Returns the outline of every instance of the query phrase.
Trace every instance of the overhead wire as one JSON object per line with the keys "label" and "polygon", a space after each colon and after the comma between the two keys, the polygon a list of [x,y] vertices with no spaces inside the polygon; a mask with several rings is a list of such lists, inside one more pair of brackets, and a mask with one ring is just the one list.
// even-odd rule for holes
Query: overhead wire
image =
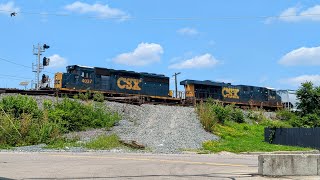
{"label": "overhead wire", "polygon": [[[301,17],[305,17],[320,16],[320,12],[319,14],[315,13],[305,14],[282,15],[276,16],[224,16],[208,17],[202,18],[204,17],[151,17],[145,18],[133,17],[127,16],[129,17],[112,17],[92,16],[77,16],[73,14],[63,13],[46,13],[22,11],[18,11],[17,14],[24,14],[37,15],[50,16],[71,17],[81,17],[93,19],[104,20],[112,20],[116,19],[121,20],[160,20],[176,21],[174,20],[181,21],[189,21],[210,20],[232,20],[253,19],[259,19],[276,18],[280,18]],[[4,10],[0,10],[0,12],[7,12],[9,16],[10,14],[8,13],[12,13],[12,11]]]}
{"label": "overhead wire", "polygon": [[28,78],[22,77],[11,75],[4,74],[0,74],[0,77],[5,77],[9,79],[22,80],[27,80],[25,79],[29,80],[33,78]]}
{"label": "overhead wire", "polygon": [[[30,66],[28,66],[14,62],[10,60],[3,58],[0,57],[0,60],[3,61],[13,64],[26,68],[32,69],[32,67]],[[49,71],[43,70],[41,71],[52,74],[56,74],[54,73]]]}

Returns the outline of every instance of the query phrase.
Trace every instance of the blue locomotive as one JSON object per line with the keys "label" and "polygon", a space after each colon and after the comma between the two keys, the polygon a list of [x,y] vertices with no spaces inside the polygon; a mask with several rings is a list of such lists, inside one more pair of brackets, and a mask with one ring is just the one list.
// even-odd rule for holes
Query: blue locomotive
{"label": "blue locomotive", "polygon": [[67,73],[55,73],[55,79],[54,88],[61,90],[85,90],[100,91],[106,93],[108,93],[113,96],[120,95],[141,95],[161,97],[168,97],[169,89],[169,77],[160,74],[146,73],[140,73],[132,71],[118,70],[96,67],[91,67],[75,65],[67,66]]}
{"label": "blue locomotive", "polygon": [[234,104],[238,106],[245,107],[255,107],[267,109],[273,109],[282,108],[281,98],[274,89],[267,88],[263,87],[252,86],[242,85],[232,85],[229,83],[210,81],[184,80],[179,83],[184,86],[186,94],[186,100],[189,102],[195,102],[201,100],[206,100],[209,98],[228,104]]}

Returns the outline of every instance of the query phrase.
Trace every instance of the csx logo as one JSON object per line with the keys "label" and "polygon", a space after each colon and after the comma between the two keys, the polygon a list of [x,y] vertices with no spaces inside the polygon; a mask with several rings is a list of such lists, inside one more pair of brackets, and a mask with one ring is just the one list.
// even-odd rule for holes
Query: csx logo
{"label": "csx logo", "polygon": [[233,88],[229,88],[226,87],[222,88],[222,96],[226,98],[239,99],[238,93],[239,91],[239,89]]}
{"label": "csx logo", "polygon": [[138,91],[142,89],[139,87],[139,83],[142,82],[140,79],[126,78],[120,77],[117,81],[117,86],[121,89],[134,90],[138,90]]}

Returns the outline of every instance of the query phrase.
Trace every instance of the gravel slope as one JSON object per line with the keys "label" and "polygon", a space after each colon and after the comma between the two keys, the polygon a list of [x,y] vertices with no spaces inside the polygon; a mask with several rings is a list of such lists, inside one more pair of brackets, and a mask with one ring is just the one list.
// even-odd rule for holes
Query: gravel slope
{"label": "gravel slope", "polygon": [[[202,147],[202,142],[209,140],[213,140],[218,139],[218,137],[205,131],[201,126],[194,109],[195,108],[187,107],[153,105],[142,105],[140,106],[106,101],[105,103],[106,107],[121,114],[123,118],[115,127],[108,131],[101,129],[95,129],[82,132],[75,132],[67,135],[68,137],[79,136],[81,141],[88,141],[102,134],[116,134],[123,140],[135,140],[136,142],[145,146],[152,152],[159,153],[178,153],[186,149],[197,149]],[[48,151],[48,149],[42,149],[43,145],[36,146],[30,146],[17,148],[18,151]],[[61,98],[46,96],[33,96],[36,100],[39,106],[42,108],[43,100],[46,99],[57,101],[61,100]],[[9,94],[1,94],[0,99]],[[77,147],[74,151],[80,151]]]}
{"label": "gravel slope", "polygon": [[106,102],[106,105],[113,110],[118,112],[123,115],[124,119],[120,121],[118,125],[113,128],[112,132],[117,134],[122,140],[134,140],[141,144],[145,145],[147,147],[151,148],[151,151],[158,153],[177,153],[184,149],[197,149],[202,147],[202,142],[209,140],[215,140],[219,137],[205,131],[201,126],[194,109],[195,108],[187,107],[153,105],[144,105],[138,106],[134,105],[122,104],[111,102]]}

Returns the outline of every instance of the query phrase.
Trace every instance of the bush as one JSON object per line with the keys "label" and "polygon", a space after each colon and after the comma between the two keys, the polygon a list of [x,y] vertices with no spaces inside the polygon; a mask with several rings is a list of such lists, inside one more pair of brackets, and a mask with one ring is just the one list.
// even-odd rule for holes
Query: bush
{"label": "bush", "polygon": [[84,130],[88,128],[96,128],[109,127],[113,126],[115,122],[117,122],[120,118],[118,114],[107,111],[102,104],[83,104],[77,101],[65,98],[63,101],[55,103],[51,108],[46,109],[48,112],[48,117],[51,122],[57,122],[63,125],[63,131],[79,131]]}
{"label": "bush", "polygon": [[231,112],[231,120],[238,123],[243,123],[245,122],[245,118],[243,113],[242,110],[241,110],[238,108],[234,108]]}
{"label": "bush", "polygon": [[296,116],[294,113],[286,109],[281,109],[283,110],[278,110],[276,113],[276,115],[277,119],[285,121],[288,121]]}
{"label": "bush", "polygon": [[80,100],[87,101],[89,100],[89,97],[87,93],[83,94],[84,93],[79,93],[78,97]]}
{"label": "bush", "polygon": [[98,92],[94,94],[93,97],[94,101],[103,102],[104,100],[104,95],[100,92]]}
{"label": "bush", "polygon": [[14,118],[18,118],[21,117],[22,114],[30,114],[34,117],[41,117],[42,114],[38,107],[37,103],[35,99],[31,97],[21,95],[17,95],[15,96],[6,96],[1,99],[0,104],[1,109],[0,110],[2,110],[14,116]]}
{"label": "bush", "polygon": [[223,124],[226,122],[231,121],[239,123],[243,123],[245,120],[244,115],[241,109],[237,108],[232,105],[228,105],[224,107],[223,105],[217,102],[209,101],[210,102],[201,103],[196,107],[200,120],[205,130],[210,131],[212,131],[212,127],[218,123]]}
{"label": "bush", "polygon": [[214,112],[209,103],[199,103],[201,104],[197,105],[196,109],[200,119],[200,121],[203,126],[203,127],[205,130],[210,132],[212,127],[213,126],[218,123],[218,119],[216,117]]}
{"label": "bush", "polygon": [[4,113],[0,113],[0,128],[1,126],[0,135],[0,144],[6,144],[12,146],[30,145],[34,144],[43,143],[47,143],[56,138],[60,135],[60,129],[59,124],[53,123],[54,122],[49,122],[47,118],[41,118],[37,119],[33,117],[29,114],[23,114],[18,118],[13,117],[15,116],[9,115],[5,115]]}
{"label": "bush", "polygon": [[72,100],[66,98],[59,102],[54,103],[48,100],[43,100],[43,111],[40,111],[35,100],[31,97],[18,95],[19,96],[12,96],[4,97],[0,102],[0,143],[1,147],[31,145],[41,143],[45,143],[47,144],[59,140],[63,132],[83,130],[87,128],[108,128],[114,125],[120,118],[117,113],[111,113],[110,111],[106,110],[102,103],[97,103],[93,104],[87,103],[85,104],[78,101]]}

